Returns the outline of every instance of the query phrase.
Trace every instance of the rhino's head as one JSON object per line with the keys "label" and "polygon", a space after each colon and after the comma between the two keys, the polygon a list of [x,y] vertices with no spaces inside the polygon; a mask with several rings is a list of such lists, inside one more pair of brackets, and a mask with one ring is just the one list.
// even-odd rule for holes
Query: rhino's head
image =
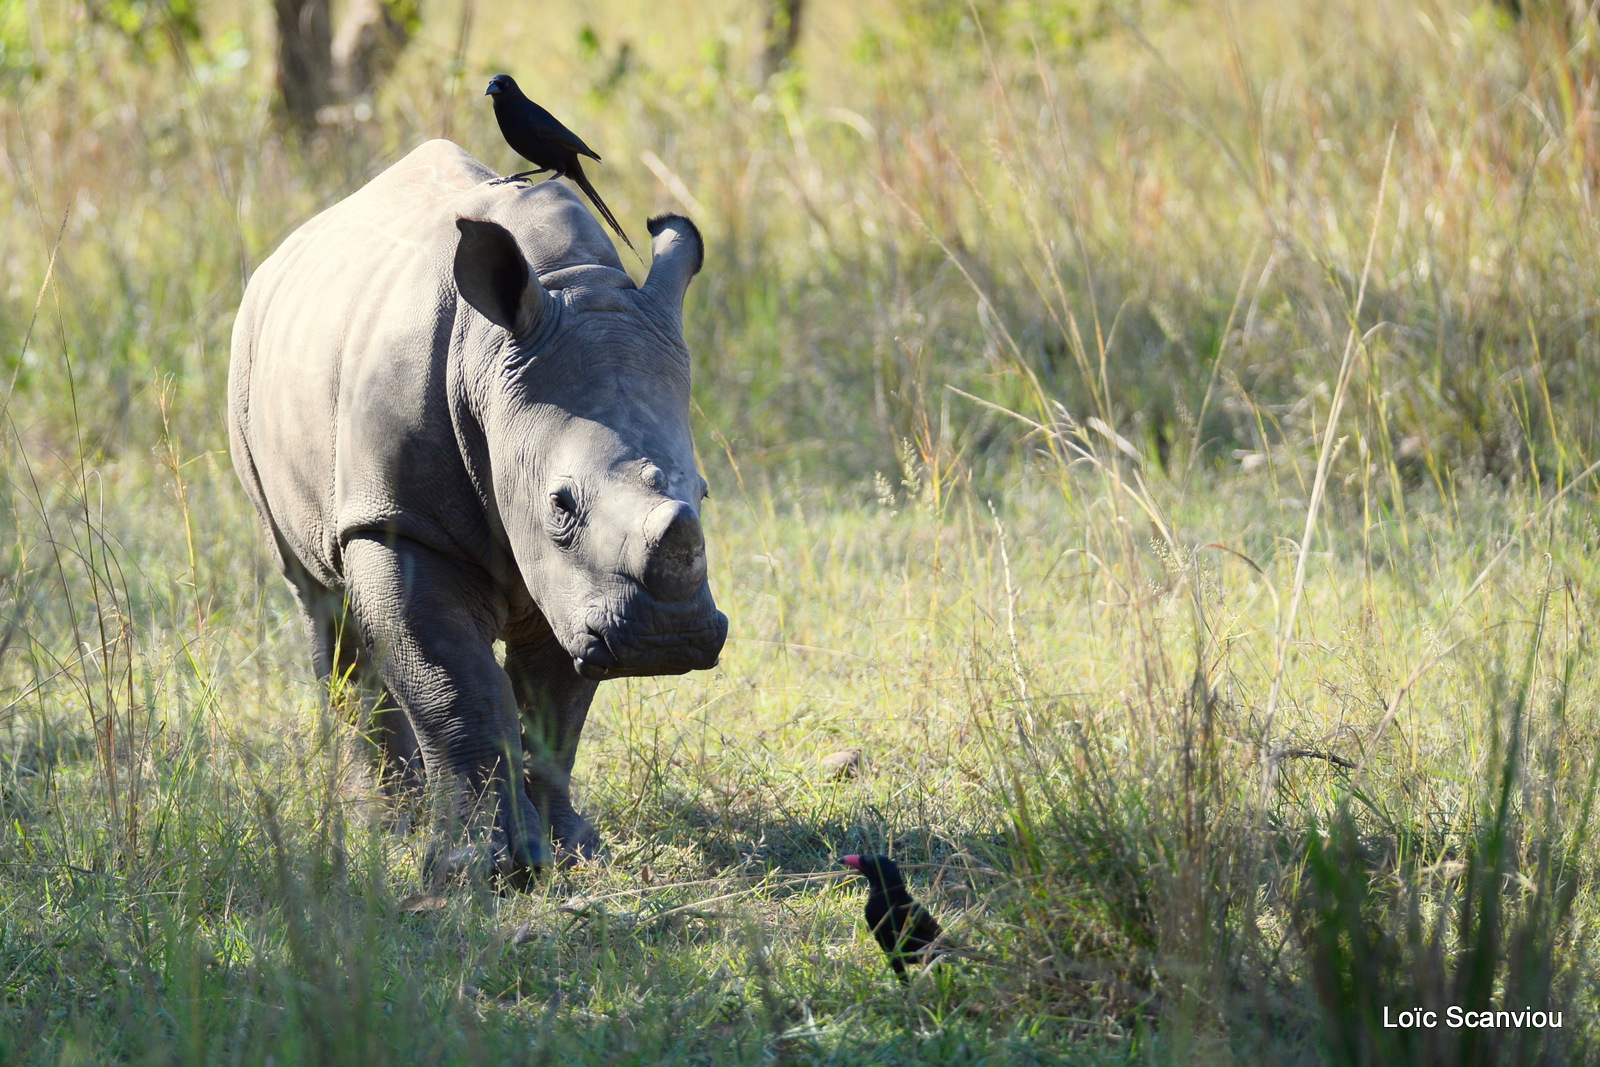
{"label": "rhino's head", "polygon": [[654,261],[642,288],[615,266],[571,266],[534,276],[514,236],[498,223],[461,218],[454,267],[456,285],[464,301],[488,321],[466,326],[468,344],[483,356],[472,383],[489,462],[481,490],[498,519],[529,592],[577,671],[586,678],[678,673],[715,666],[728,626],[709,590],[700,508],[708,489],[696,466],[689,426],[690,362],[681,327],[683,293],[703,260],[702,238],[689,220],[672,215],[651,221]]}

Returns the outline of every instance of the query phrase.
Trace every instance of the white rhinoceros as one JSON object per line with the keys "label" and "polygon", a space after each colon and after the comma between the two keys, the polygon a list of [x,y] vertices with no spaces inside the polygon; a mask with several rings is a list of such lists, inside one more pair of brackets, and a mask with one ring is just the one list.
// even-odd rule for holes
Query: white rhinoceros
{"label": "white rhinoceros", "polygon": [[[696,468],[689,426],[690,359],[681,331],[683,293],[704,258],[701,237],[687,218],[652,219],[653,261],[644,286],[635,287],[602,230],[570,190],[554,182],[506,184],[457,145],[437,139],[421,146],[353,195],[306,223],[259,267],[246,289],[233,334],[229,414],[233,460],[306,619],[317,675],[348,672],[387,692],[376,718],[387,783],[416,788],[425,773],[446,824],[489,823],[487,855],[501,872],[526,875],[548,861],[547,834],[559,848],[588,855],[598,844],[594,829],[571,806],[568,779],[597,681],[623,675],[680,673],[715,666],[728,628],[709,591],[699,508],[708,488]],[[429,849],[433,870],[484,855],[482,836],[474,848]]]}

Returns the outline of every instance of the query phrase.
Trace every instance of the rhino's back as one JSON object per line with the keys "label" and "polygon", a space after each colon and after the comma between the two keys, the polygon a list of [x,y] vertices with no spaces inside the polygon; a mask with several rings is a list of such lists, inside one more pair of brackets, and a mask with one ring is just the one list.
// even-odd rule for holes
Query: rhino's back
{"label": "rhino's back", "polygon": [[230,375],[230,427],[236,467],[283,551],[292,552],[324,585],[339,586],[340,544],[355,531],[370,529],[402,533],[449,551],[479,552],[484,532],[481,503],[460,458],[445,381],[452,348],[465,333],[456,328],[457,299],[451,270],[459,217],[493,218],[512,230],[539,275],[588,261],[621,267],[609,242],[570,192],[557,184],[485,186],[494,174],[448,140],[420,146],[356,193],[307,222],[263,263],[248,285],[235,327]]}

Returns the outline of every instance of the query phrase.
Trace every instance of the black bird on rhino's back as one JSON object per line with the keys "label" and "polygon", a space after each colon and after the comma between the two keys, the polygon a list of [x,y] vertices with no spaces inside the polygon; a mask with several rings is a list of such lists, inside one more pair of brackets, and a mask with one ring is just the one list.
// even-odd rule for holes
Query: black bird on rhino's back
{"label": "black bird on rhino's back", "polygon": [[867,879],[870,888],[865,914],[867,923],[898,977],[906,982],[906,963],[923,967],[934,954],[933,947],[942,934],[940,925],[931,913],[911,896],[897,864],[885,855],[846,855],[839,861],[858,871]]}
{"label": "black bird on rhino's back", "polygon": [[484,94],[492,97],[497,121],[506,142],[516,152],[535,165],[534,169],[509,176],[506,181],[550,171],[569,178],[582,189],[606,221],[636,255],[636,250],[615,217],[588,180],[578,158],[585,155],[599,162],[601,158],[578,137],[545,109],[522,93],[513,78],[503,73],[492,78]]}

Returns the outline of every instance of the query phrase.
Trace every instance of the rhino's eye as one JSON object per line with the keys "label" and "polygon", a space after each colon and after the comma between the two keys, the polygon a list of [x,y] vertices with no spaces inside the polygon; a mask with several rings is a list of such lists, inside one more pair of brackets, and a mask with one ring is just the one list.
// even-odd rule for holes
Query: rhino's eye
{"label": "rhino's eye", "polygon": [[553,541],[560,547],[568,547],[572,542],[577,532],[578,522],[576,497],[569,486],[560,486],[550,491],[548,496],[549,510],[546,520],[547,530]]}

